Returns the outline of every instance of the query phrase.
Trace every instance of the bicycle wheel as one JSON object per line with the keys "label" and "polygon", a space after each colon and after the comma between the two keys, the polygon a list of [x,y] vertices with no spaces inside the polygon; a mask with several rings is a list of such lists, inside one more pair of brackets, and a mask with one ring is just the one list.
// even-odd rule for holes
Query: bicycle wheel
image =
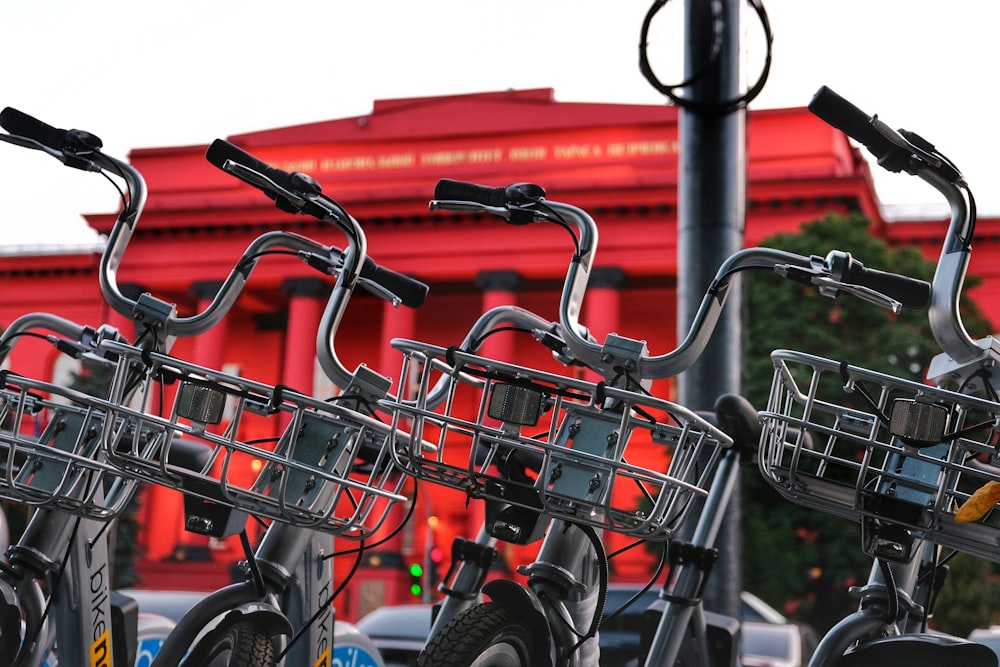
{"label": "bicycle wheel", "polygon": [[485,603],[467,609],[458,615],[435,635],[418,657],[417,667],[529,667],[531,663],[531,648],[535,643],[535,632],[524,619],[517,618],[510,609],[495,603]]}
{"label": "bicycle wheel", "polygon": [[239,622],[214,629],[199,641],[182,664],[194,667],[273,667],[275,663],[275,650],[271,637],[249,622]]}

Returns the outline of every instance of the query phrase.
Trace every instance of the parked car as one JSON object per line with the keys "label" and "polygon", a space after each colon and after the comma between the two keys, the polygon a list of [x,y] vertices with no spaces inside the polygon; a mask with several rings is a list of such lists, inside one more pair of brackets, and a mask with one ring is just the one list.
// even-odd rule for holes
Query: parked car
{"label": "parked car", "polygon": [[994,625],[989,628],[973,630],[967,639],[982,644],[988,647],[992,650],[1000,657],[1000,626]]}
{"label": "parked car", "polygon": [[[761,655],[754,654],[754,660],[766,658],[772,661],[748,663],[747,667],[761,667],[768,664],[777,667],[799,666],[810,655],[815,644],[807,639],[811,635],[804,627],[788,623],[785,617],[755,596],[744,592],[741,596],[742,612],[747,622],[744,626],[751,626],[749,639],[744,638],[744,645]],[[382,607],[371,612],[357,622],[357,626],[371,638],[380,651],[387,667],[413,667],[431,626],[432,605],[412,604]],[[639,623],[645,609],[657,598],[658,589],[654,587],[647,591],[623,613],[605,621],[599,635],[602,665],[619,667],[637,659],[640,648]],[[641,588],[631,584],[611,584],[608,590],[606,609],[609,614],[624,605]],[[753,626],[786,624],[782,637],[794,635],[800,637],[797,650],[791,649]],[[798,656],[799,662],[787,662],[789,655]],[[765,653],[769,646],[774,653]]]}
{"label": "parked car", "polygon": [[205,597],[208,593],[189,591],[140,589],[123,589],[118,592],[133,598],[138,604],[140,613],[147,614],[157,614],[165,617],[175,623],[196,603]]}
{"label": "parked car", "polygon": [[422,604],[410,604],[380,607],[362,617],[356,624],[359,629],[370,637],[379,651],[387,667],[413,667],[419,654],[422,649],[431,626],[432,605]]}
{"label": "parked car", "polygon": [[745,621],[741,627],[741,635],[740,650],[742,667],[803,667],[807,664],[816,646],[816,635],[810,628],[792,623],[772,623]]}

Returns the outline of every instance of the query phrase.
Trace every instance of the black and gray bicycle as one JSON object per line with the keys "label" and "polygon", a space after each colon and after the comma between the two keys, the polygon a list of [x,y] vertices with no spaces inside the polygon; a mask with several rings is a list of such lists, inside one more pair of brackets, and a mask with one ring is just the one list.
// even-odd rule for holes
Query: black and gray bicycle
{"label": "black and gray bicycle", "polygon": [[[416,307],[423,299],[427,286],[378,266],[365,253],[364,236],[353,220],[337,217],[349,234],[347,252],[286,232],[265,233],[251,244],[207,308],[193,316],[179,318],[173,306],[146,294],[133,300],[120,293],[114,277],[146,196],[143,179],[132,167],[102,154],[93,135],[58,130],[9,108],[0,119],[15,135],[5,135],[7,141],[51,153],[66,164],[91,171],[107,171],[126,182],[124,205],[101,262],[102,291],[112,306],[138,323],[139,339],[133,344],[105,326],[95,331],[46,314],[27,315],[11,325],[0,340],[5,354],[12,341],[44,327],[48,341],[61,351],[93,358],[113,371],[107,394],[94,397],[6,372],[3,407],[14,428],[4,437],[7,483],[14,498],[41,507],[0,576],[4,586],[2,643],[13,664],[39,665],[57,644],[65,665],[82,664],[110,653],[105,664],[133,662],[128,651],[135,652],[135,610],[112,626],[102,536],[140,482],[155,482],[185,492],[190,530],[218,537],[241,534],[249,514],[273,520],[255,553],[247,542],[247,581],[206,597],[175,627],[159,626],[150,646],[139,651],[140,664],[156,664],[273,665],[282,651],[287,664],[350,659],[380,665],[372,644],[354,628],[333,620],[332,533],[360,540],[384,523],[389,505],[399,501],[402,476],[393,472],[382,449],[389,427],[354,409],[388,387],[388,381],[363,368],[349,374],[335,357],[332,339],[349,296],[356,285],[370,286],[378,294]],[[343,381],[340,402],[319,401],[288,388],[262,384],[193,365],[168,355],[175,335],[196,335],[224,318],[261,257],[274,249],[293,252],[312,267],[338,277],[318,336],[320,361]],[[291,189],[278,188],[283,197],[294,198],[300,186],[315,212],[325,205],[329,219],[341,212],[307,177],[287,175]],[[281,436],[271,443],[246,442],[238,428],[244,419],[270,422]],[[223,142],[217,149],[244,159],[238,166],[263,179],[261,165]],[[29,419],[50,424],[40,439],[24,435]],[[216,435],[210,427],[221,419],[225,407],[232,428]],[[258,473],[248,480],[237,462],[249,463]],[[80,149],[73,138],[79,134],[88,139]]]}
{"label": "black and gray bicycle", "polygon": [[[942,353],[929,362],[928,384],[908,381],[834,360],[782,349],[771,354],[775,369],[769,404],[763,414],[765,433],[758,462],[765,479],[789,501],[860,523],[862,548],[874,559],[870,579],[849,593],[858,600],[858,611],[833,627],[823,638],[810,663],[811,667],[869,665],[920,667],[934,665],[996,666],[998,657],[987,647],[927,630],[936,594],[945,581],[947,552],[961,552],[1000,563],[1000,515],[987,491],[1000,481],[1000,407],[996,369],[1000,350],[994,337],[973,341],[963,325],[958,305],[971,252],[976,220],[975,200],[959,169],[929,142],[912,132],[892,129],[875,116],[869,116],[828,88],[821,88],[809,106],[812,111],[868,148],[884,169],[916,175],[940,192],[950,205],[951,219],[933,281],[928,321]],[[811,435],[810,447],[793,432]]]}
{"label": "black and gray bicycle", "polygon": [[[671,542],[662,550],[671,567],[656,604],[645,613],[643,664],[729,667],[737,662],[739,621],[704,611],[700,596],[715,556],[715,541],[742,459],[751,459],[759,434],[756,411],[738,396],[721,397],[714,415],[698,415],[679,405],[653,397],[645,390],[650,379],[674,376],[689,367],[704,350],[737,276],[747,269],[764,269],[813,285],[829,297],[848,293],[894,309],[926,305],[927,283],[867,269],[848,254],[834,251],[825,257],[806,257],[762,247],[737,252],[721,267],[687,337],[675,351],[652,357],[643,342],[612,335],[600,344],[584,333],[578,318],[597,243],[597,227],[584,210],[545,199],[542,188],[524,183],[496,189],[444,180],[438,187],[432,208],[489,213],[513,223],[553,222],[573,231],[574,245],[556,323],[515,307],[499,308],[484,315],[460,347],[448,348],[402,339],[392,343],[405,354],[401,386],[416,387],[415,397],[387,401],[401,431],[409,433],[408,448],[394,451],[401,467],[422,480],[456,489],[486,504],[486,522],[476,542],[462,542],[453,550],[456,560],[440,588],[445,594],[419,665],[597,665],[599,658],[598,639],[609,571],[600,533],[610,530],[643,541]],[[553,349],[560,361],[584,365],[606,378],[596,384],[476,355],[481,340],[497,327],[522,329]],[[494,540],[525,544],[541,542],[535,561],[518,569],[527,579],[526,587],[508,580],[486,581]],[[660,469],[638,454],[643,447],[661,450],[666,458]],[[689,539],[676,539],[687,515],[695,525]],[[704,503],[697,513],[690,511],[696,501]]]}

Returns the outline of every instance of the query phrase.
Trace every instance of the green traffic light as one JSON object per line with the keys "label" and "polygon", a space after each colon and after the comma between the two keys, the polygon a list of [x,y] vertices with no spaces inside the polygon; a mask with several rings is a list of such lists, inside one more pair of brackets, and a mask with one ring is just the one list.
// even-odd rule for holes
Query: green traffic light
{"label": "green traffic light", "polygon": [[410,588],[411,594],[415,596],[420,596],[422,593],[422,587],[418,584],[413,584]]}
{"label": "green traffic light", "polygon": [[422,576],[423,572],[423,567],[418,563],[414,563],[409,566],[409,571],[410,575],[414,577],[418,577]]}

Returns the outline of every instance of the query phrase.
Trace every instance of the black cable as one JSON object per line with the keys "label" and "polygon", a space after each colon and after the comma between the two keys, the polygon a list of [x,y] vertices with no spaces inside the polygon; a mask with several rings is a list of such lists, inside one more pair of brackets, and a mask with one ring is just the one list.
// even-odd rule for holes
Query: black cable
{"label": "black cable", "polygon": [[[605,614],[602,623],[606,622],[620,615],[643,596],[646,592],[650,590],[656,581],[660,576],[667,563],[667,544],[664,544],[657,567],[652,576],[644,586],[619,608],[610,614]],[[629,546],[612,553],[610,557],[612,557],[623,551],[645,543],[642,541],[637,541]]]}
{"label": "black cable", "polygon": [[114,186],[118,193],[120,198],[123,210],[127,208],[130,196],[127,198],[126,194],[115,180],[110,177],[103,169],[100,173],[109,182]]}
{"label": "black cable", "polygon": [[406,515],[397,527],[392,530],[388,535],[380,539],[376,542],[367,546],[363,545],[356,549],[350,549],[342,551],[334,552],[323,558],[326,559],[374,548],[380,546],[394,537],[405,527],[412,518],[416,505],[416,500],[418,493],[418,478],[413,477],[413,493],[414,501],[411,503]]}
{"label": "black cable", "polygon": [[558,212],[549,206],[543,199],[534,200],[540,209],[543,209],[549,216],[548,220],[553,223],[565,229],[570,235],[573,242],[575,251],[574,256],[579,260],[580,252],[580,248],[579,239],[572,227]]}
{"label": "black cable", "polygon": [[38,634],[44,625],[45,621],[49,614],[53,600],[53,591],[58,590],[60,584],[69,560],[71,556],[74,543],[82,520],[82,516],[76,515],[67,546],[67,547],[52,583],[52,589],[46,601],[45,607],[39,619],[38,627],[35,634],[31,639],[31,644],[37,644],[38,638]]}
{"label": "black cable", "polygon": [[475,340],[471,341],[469,347],[471,352],[479,349],[487,338],[498,333],[512,331],[510,332],[530,333],[528,334],[534,333],[529,329],[524,327],[510,326],[504,326],[500,327],[497,327],[486,332]]}
{"label": "black cable", "polygon": [[245,268],[250,264],[265,256],[272,255],[286,255],[298,257],[298,252],[290,250],[272,249],[267,250],[263,250],[244,257],[240,260],[236,266],[236,269],[241,272],[241,273],[249,269]]}
{"label": "black cable", "polygon": [[291,648],[302,636],[307,629],[319,620],[319,618],[326,614],[338,595],[342,592],[346,585],[357,572],[362,562],[364,547],[362,540],[362,545],[358,552],[358,556],[350,571],[340,584],[323,603],[322,602],[314,613],[292,637],[276,659],[276,664],[280,662]]}
{"label": "black cable", "polygon": [[239,534],[240,541],[246,557],[248,566],[254,582],[256,591],[259,597],[263,597],[266,592],[262,573],[255,557],[253,549],[250,543],[248,535],[244,528]]}
{"label": "black cable", "polygon": [[677,91],[688,87],[700,80],[708,73],[710,67],[717,66],[722,47],[722,32],[726,19],[725,4],[720,0],[710,0],[713,22],[713,39],[708,57],[702,65],[686,79],[676,84],[663,84],[653,71],[648,59],[647,49],[649,28],[653,18],[666,4],[668,0],[654,0],[643,21],[640,34],[639,55],[639,70],[651,85],[678,106],[690,111],[717,114],[728,113],[745,107],[760,94],[768,78],[772,61],[773,35],[768,17],[761,0],[747,0],[755,12],[763,30],[766,42],[766,53],[764,65],[756,82],[744,93],[732,99],[709,102],[698,102],[681,96]]}
{"label": "black cable", "polygon": [[889,623],[894,623],[898,617],[899,611],[899,603],[898,592],[892,571],[888,563],[885,559],[878,559],[877,561],[884,578],[886,590],[888,606],[887,613],[887,619]]}
{"label": "black cable", "polygon": [[561,658],[566,659],[588,640],[596,635],[602,621],[604,607],[606,603],[609,572],[608,559],[602,542],[595,529],[589,525],[576,525],[590,541],[594,549],[598,562],[599,586],[597,603],[591,625],[585,634],[579,633],[568,619],[560,617],[564,621],[572,633],[581,639],[567,650]]}

